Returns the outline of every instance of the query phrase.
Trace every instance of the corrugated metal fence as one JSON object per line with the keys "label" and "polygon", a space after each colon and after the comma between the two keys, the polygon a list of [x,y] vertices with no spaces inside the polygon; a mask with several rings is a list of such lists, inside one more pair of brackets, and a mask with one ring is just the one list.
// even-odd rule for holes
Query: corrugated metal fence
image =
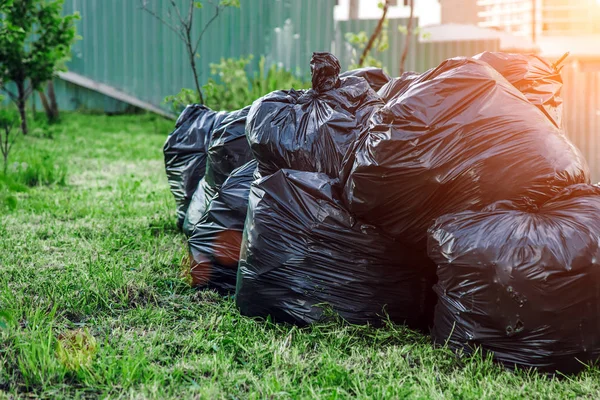
{"label": "corrugated metal fence", "polygon": [[[434,42],[421,42],[417,35],[411,35],[405,66],[405,71],[412,71],[423,72],[438,65],[446,59],[458,56],[472,56],[485,51],[497,51],[499,47],[499,40],[481,40]],[[336,26],[334,53],[338,56],[343,67],[347,68],[361,56],[355,52],[353,47],[346,39],[346,33],[358,33],[363,31],[370,35],[377,25],[378,20],[350,20],[348,21],[339,21]],[[406,35],[399,30],[407,25],[408,19],[390,19],[387,26],[388,31],[389,49],[381,53],[372,54],[381,62],[388,73],[393,76],[399,76],[401,55],[406,44]],[[426,26],[419,34],[426,34]]]}
{"label": "corrugated metal fence", "polygon": [[[118,89],[159,107],[165,96],[177,93],[182,87],[193,87],[192,73],[188,65],[186,49],[174,32],[148,13],[140,9],[141,0],[65,0],[65,13],[79,12],[81,16],[77,29],[83,39],[74,46],[73,56],[68,65],[70,71]],[[206,32],[199,48],[200,82],[206,82],[210,75],[209,64],[224,58],[254,55],[254,67],[262,54],[271,62],[280,63],[293,70],[300,68],[306,72],[312,51],[330,51],[334,30],[333,10],[336,0],[242,0],[240,9],[226,9]],[[88,108],[109,111],[121,111],[125,105],[65,82],[59,81],[56,88],[61,108],[66,109]],[[206,1],[194,26],[199,33],[214,13],[213,7]],[[167,19],[168,0],[151,0],[147,3],[162,16]],[[181,5],[188,2],[183,0],[175,0]]]}
{"label": "corrugated metal fence", "polygon": [[573,142],[582,152],[589,164],[593,182],[600,182],[600,65],[599,60],[595,63],[580,62],[576,60],[568,64],[563,68],[562,73],[564,84],[562,92],[564,103],[564,124],[567,134]]}

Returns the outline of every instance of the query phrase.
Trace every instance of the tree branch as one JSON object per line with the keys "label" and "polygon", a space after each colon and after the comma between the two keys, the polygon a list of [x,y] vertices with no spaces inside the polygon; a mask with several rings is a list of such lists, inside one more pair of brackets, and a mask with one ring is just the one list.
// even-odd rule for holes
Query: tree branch
{"label": "tree branch", "polygon": [[174,32],[183,40],[185,40],[185,39],[180,30],[178,29],[169,22],[161,17],[155,12],[148,8],[147,7],[147,0],[140,0],[142,4],[140,8],[145,11],[147,12],[158,20]]}
{"label": "tree branch", "polygon": [[[13,135],[12,138],[12,139],[9,144],[8,149],[10,151],[15,143],[17,139],[17,135]],[[12,132],[12,128],[11,126],[11,130]]]}
{"label": "tree branch", "polygon": [[8,94],[12,101],[16,101],[18,98],[18,96],[13,92],[9,90],[4,86],[1,86],[0,88],[5,92]]}
{"label": "tree branch", "polygon": [[25,89],[24,93],[24,97],[27,98],[32,94],[34,90],[32,85],[29,86],[29,87]]}
{"label": "tree branch", "polygon": [[194,2],[195,1],[190,1],[190,8],[189,8],[187,24],[188,32],[192,32],[193,22]]}
{"label": "tree branch", "polygon": [[186,26],[185,20],[184,20],[176,3],[175,0],[170,0],[172,8],[176,11],[180,22],[182,26]]}
{"label": "tree branch", "polygon": [[214,22],[219,15],[221,8],[219,5],[214,5],[215,7],[215,13],[211,19],[206,23],[197,40],[196,44],[194,48],[194,54],[197,53],[198,48],[202,38],[205,33],[210,25]]}
{"label": "tree branch", "polygon": [[375,41],[379,36],[382,30],[383,26],[388,10],[389,4],[389,0],[385,0],[382,16],[379,21],[377,25],[370,38],[368,43],[363,51],[359,61],[359,67],[362,67],[364,63],[366,58],[371,50]]}

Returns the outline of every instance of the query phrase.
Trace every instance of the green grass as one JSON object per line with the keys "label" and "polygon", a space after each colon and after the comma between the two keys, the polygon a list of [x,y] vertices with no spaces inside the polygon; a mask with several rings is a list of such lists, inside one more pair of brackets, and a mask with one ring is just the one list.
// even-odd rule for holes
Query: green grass
{"label": "green grass", "polygon": [[0,181],[0,398],[198,398],[205,399],[286,398],[325,399],[362,398],[457,398],[461,399],[536,398],[600,398],[600,371],[593,368],[575,377],[550,378],[531,372],[509,372],[481,357],[456,357],[445,348],[433,348],[427,337],[398,326],[377,329],[332,323],[304,329],[258,321],[240,316],[231,299],[191,290],[184,273],[185,241],[175,228],[175,207],[163,170],[161,147],[172,123],[147,116],[107,117],[66,114],[51,136],[39,131],[19,141],[13,157],[13,162],[35,161],[36,154],[54,161],[40,161],[40,165],[59,164],[66,175],[32,188],[10,180]]}

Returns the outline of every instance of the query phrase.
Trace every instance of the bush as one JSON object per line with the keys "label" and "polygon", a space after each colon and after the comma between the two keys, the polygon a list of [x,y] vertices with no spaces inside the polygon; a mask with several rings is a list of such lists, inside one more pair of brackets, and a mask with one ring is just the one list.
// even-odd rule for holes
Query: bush
{"label": "bush", "polygon": [[[297,77],[291,72],[280,66],[274,65],[267,68],[265,58],[261,57],[258,69],[250,79],[246,70],[254,57],[251,55],[247,57],[223,59],[217,64],[211,64],[211,74],[219,79],[210,78],[203,88],[206,105],[215,110],[235,110],[240,109],[250,104],[255,100],[275,90],[295,88],[294,89],[310,88],[310,81],[305,81]],[[188,105],[199,102],[197,93],[191,89],[182,89],[177,95],[165,97],[165,102],[171,105],[174,112],[179,113]]]}

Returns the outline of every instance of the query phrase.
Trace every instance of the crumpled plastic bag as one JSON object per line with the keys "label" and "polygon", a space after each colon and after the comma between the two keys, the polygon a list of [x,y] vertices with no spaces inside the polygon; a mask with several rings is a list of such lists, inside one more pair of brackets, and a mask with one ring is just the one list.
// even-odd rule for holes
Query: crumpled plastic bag
{"label": "crumpled plastic bag", "polygon": [[247,106],[243,109],[231,112],[226,117],[213,131],[208,147],[206,160],[205,175],[200,181],[190,203],[183,227],[184,232],[189,236],[193,229],[205,212],[210,202],[217,193],[221,186],[233,171],[254,158],[245,135],[246,119],[251,106]]}
{"label": "crumpled plastic bag", "polygon": [[340,78],[343,78],[351,76],[361,77],[365,79],[369,84],[374,91],[378,91],[392,79],[390,77],[383,69],[374,67],[364,67],[344,72],[340,74]]}
{"label": "crumpled plastic bag", "polygon": [[415,72],[404,72],[401,76],[390,79],[390,81],[378,90],[378,94],[384,101],[386,103],[390,102],[394,98],[399,96],[404,93],[416,79],[417,79],[422,75]]}
{"label": "crumpled plastic bag", "polygon": [[204,177],[207,153],[207,147],[214,127],[218,125],[226,116],[226,112],[216,112],[205,106],[195,104],[187,107],[180,115],[176,123],[175,129],[168,137],[163,148],[166,172],[171,190],[176,200],[178,226],[181,230],[189,204],[199,182]]}
{"label": "crumpled plastic bag", "polygon": [[188,241],[191,261],[191,270],[192,282],[195,287],[215,289],[222,294],[230,294],[235,292],[237,270],[243,231],[247,212],[250,187],[257,167],[257,162],[252,160],[232,172],[210,203],[206,211],[195,227]]}
{"label": "crumpled plastic bag", "polygon": [[351,324],[379,324],[388,317],[396,323],[406,322],[410,327],[425,329],[428,325],[434,299],[431,289],[435,275],[426,254],[417,253],[388,237],[375,227],[355,219],[339,202],[335,181],[324,174],[289,170],[282,170],[252,183],[248,212],[240,256],[237,283],[236,302],[242,314],[255,317],[272,317],[275,321],[306,325],[326,318],[328,307]]}
{"label": "crumpled plastic bag", "polygon": [[255,101],[248,116],[247,127],[247,137],[255,157],[258,161],[260,176],[266,176],[285,168],[302,171],[319,172],[325,173],[331,177],[337,177],[344,155],[364,129],[370,117],[383,103],[364,78],[353,76],[339,78],[340,64],[334,56],[328,53],[314,53],[311,63],[312,79],[312,89],[299,91],[293,90],[275,91]]}
{"label": "crumpled plastic bag", "polygon": [[435,290],[439,297],[432,336],[437,343],[448,344],[452,349],[472,353],[476,346],[494,354],[494,358],[509,367],[529,368],[534,367],[542,371],[572,373],[583,369],[585,363],[592,362],[600,358],[600,188],[587,185],[573,185],[537,208],[522,209],[519,204],[505,201],[496,203],[481,211],[468,211],[442,216],[429,231],[429,256],[438,266]]}
{"label": "crumpled plastic bag", "polygon": [[488,64],[469,58],[456,58],[445,61],[437,68],[414,79],[407,88],[373,116],[372,125],[345,160],[342,176],[345,185],[344,200],[349,210],[357,216],[383,229],[395,238],[425,248],[427,229],[435,219],[445,214],[471,209],[478,210],[498,200],[514,200],[520,204],[541,203],[557,194],[565,187],[578,183],[589,183],[588,166],[580,153],[548,118],[520,92]]}
{"label": "crumpled plastic bag", "polygon": [[562,128],[562,106],[563,102],[560,94],[563,84],[562,78],[560,74],[560,68],[538,56],[534,55],[517,54],[494,52],[484,52],[473,58],[486,62],[502,75],[521,92],[533,104],[539,107],[557,127]]}

